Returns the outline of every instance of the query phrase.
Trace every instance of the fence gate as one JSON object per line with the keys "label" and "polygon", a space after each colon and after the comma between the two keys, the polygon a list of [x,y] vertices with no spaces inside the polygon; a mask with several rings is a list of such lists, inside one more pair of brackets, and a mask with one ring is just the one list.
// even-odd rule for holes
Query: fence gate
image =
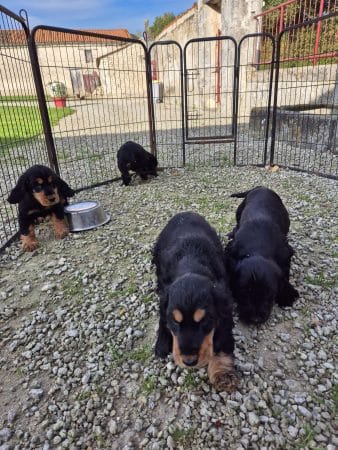
{"label": "fence gate", "polygon": [[190,40],[184,47],[185,115],[185,143],[235,142],[236,128],[236,78],[237,56],[237,43],[232,37],[218,37],[202,38]]}
{"label": "fence gate", "polygon": [[151,68],[151,72],[153,120],[156,139],[156,153],[160,166],[165,167],[180,167],[186,164],[185,156],[184,127],[183,93],[184,91],[183,84],[183,53],[179,44],[174,41],[159,41],[150,46],[148,52]]}

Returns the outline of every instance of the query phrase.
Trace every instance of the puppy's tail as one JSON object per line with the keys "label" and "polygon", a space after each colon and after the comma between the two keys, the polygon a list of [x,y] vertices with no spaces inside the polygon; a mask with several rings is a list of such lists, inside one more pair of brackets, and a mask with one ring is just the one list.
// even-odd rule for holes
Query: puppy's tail
{"label": "puppy's tail", "polygon": [[231,194],[230,197],[240,198],[244,198],[251,192],[256,189],[261,188],[261,186],[257,186],[253,188],[244,192],[236,193]]}

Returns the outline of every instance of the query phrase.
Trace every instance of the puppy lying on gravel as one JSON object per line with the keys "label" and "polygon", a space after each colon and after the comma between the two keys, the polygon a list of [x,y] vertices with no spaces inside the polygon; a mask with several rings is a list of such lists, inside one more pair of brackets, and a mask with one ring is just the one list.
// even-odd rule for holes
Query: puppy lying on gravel
{"label": "puppy lying on gravel", "polygon": [[234,349],[232,307],[232,300],[224,260],[222,245],[215,231],[202,216],[191,212],[184,212],[174,216],[160,233],[153,252],[153,260],[155,264],[160,298],[160,318],[155,353],[158,357],[164,358],[172,351],[175,363],[184,368],[201,367],[208,365],[208,373],[211,383],[221,390],[231,391],[236,388],[238,381],[234,366],[233,353]]}
{"label": "puppy lying on gravel", "polygon": [[226,248],[226,253],[231,281],[231,286],[238,309],[240,319],[245,322],[258,323],[264,322],[269,318],[274,302],[281,306],[292,306],[299,293],[289,282],[289,276],[291,260],[294,251],[287,241],[287,236],[290,224],[289,215],[279,196],[273,191],[264,187],[257,187],[247,192],[234,194],[230,196],[244,199],[238,208],[236,214],[237,224],[231,235],[233,238]]}

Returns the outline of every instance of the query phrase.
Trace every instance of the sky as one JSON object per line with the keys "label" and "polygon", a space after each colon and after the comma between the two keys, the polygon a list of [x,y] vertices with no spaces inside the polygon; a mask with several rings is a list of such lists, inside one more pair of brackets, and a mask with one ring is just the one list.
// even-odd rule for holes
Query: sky
{"label": "sky", "polygon": [[177,15],[191,7],[195,0],[2,0],[1,4],[12,11],[18,14],[21,9],[26,9],[28,13],[30,27],[32,28],[37,25],[46,25],[69,28],[96,29],[105,29],[126,28],[131,33],[135,33],[144,30],[144,22],[147,18],[151,26],[156,17],[161,15],[166,12],[171,12]]}

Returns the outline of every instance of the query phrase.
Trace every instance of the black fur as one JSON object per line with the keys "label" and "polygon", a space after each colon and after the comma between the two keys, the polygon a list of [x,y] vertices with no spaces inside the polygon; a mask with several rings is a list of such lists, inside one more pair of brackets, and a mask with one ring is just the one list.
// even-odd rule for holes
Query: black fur
{"label": "black fur", "polygon": [[132,141],[128,141],[120,147],[117,153],[117,163],[122,176],[123,184],[127,186],[131,182],[131,177],[129,174],[129,170],[134,172],[144,180],[147,180],[148,175],[157,176],[157,167],[158,163],[156,157],[147,151],[140,145]]}
{"label": "black fur", "polygon": [[[68,185],[68,184],[59,177],[48,167],[41,165],[34,165],[22,174],[19,178],[16,185],[11,192],[8,198],[8,202],[14,204],[18,204],[18,213],[19,231],[21,236],[25,236],[29,234],[29,230],[30,226],[36,224],[39,219],[51,215],[53,212],[59,220],[64,220],[64,205],[68,204],[67,198],[72,197],[75,193]],[[50,205],[44,206],[33,196],[38,193],[45,196],[46,200],[50,199]],[[57,199],[57,195],[59,198],[59,202],[53,202],[53,199]],[[37,183],[37,179],[43,180],[42,184]]]}
{"label": "black fur", "polygon": [[273,191],[264,187],[257,187],[246,192],[233,194],[230,196],[244,199],[237,209],[236,216],[237,224],[230,236],[233,238],[226,247],[227,263],[231,278],[231,285],[233,294],[238,307],[239,317],[243,322],[262,323],[269,318],[274,301],[280,306],[291,306],[298,296],[298,292],[289,282],[289,277],[291,258],[294,252],[287,239],[290,223],[288,213],[279,196]]}
{"label": "black fur", "polygon": [[[228,279],[225,267],[222,246],[216,232],[201,215],[190,212],[176,214],[160,233],[153,252],[153,260],[155,264],[158,283],[158,292],[160,296],[160,318],[155,353],[158,357],[166,357],[172,350],[174,334],[177,338],[182,355],[197,355],[204,338],[214,329],[213,348],[215,354],[222,352],[232,355],[234,348],[234,342],[232,334],[233,323],[232,314],[232,298],[228,285]],[[194,312],[198,309],[205,310],[205,316],[198,324],[193,319]],[[181,323],[174,322],[172,313],[176,309],[182,312],[183,318]],[[191,366],[196,364],[196,359],[186,364]]]}

